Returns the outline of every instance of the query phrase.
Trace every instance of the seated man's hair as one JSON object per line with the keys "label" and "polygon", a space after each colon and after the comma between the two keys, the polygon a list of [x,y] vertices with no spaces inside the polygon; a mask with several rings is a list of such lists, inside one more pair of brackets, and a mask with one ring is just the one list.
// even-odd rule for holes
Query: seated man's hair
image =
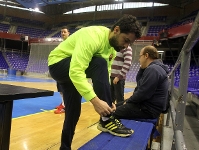
{"label": "seated man's hair", "polygon": [[143,52],[143,54],[144,56],[147,52],[149,56],[151,59],[158,59],[159,58],[159,54],[157,50],[154,46],[145,46]]}

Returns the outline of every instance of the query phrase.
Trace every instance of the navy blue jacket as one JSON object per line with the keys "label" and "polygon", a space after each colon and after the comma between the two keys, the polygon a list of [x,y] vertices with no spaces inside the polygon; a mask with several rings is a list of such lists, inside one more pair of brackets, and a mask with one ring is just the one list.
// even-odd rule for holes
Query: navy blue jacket
{"label": "navy blue jacket", "polygon": [[148,111],[152,113],[154,117],[158,117],[162,111],[166,109],[167,98],[168,94],[168,88],[169,84],[168,80],[168,76],[169,71],[167,66],[163,64],[160,60],[154,60],[147,68],[143,69],[140,68],[136,77],[137,85],[132,96],[127,100],[127,103],[139,103],[141,107],[148,109]]}

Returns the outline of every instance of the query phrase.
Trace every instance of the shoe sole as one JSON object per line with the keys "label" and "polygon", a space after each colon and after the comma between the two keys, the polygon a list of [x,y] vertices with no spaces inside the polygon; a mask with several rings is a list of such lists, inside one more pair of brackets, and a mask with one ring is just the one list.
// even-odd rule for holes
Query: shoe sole
{"label": "shoe sole", "polygon": [[121,134],[113,132],[105,128],[104,128],[99,124],[98,123],[97,129],[104,132],[108,132],[113,135],[123,137],[127,137],[131,136],[134,132],[132,129],[131,132],[133,133],[129,134]]}
{"label": "shoe sole", "polygon": [[61,114],[66,112],[62,110],[58,111],[56,110],[55,109],[54,114]]}

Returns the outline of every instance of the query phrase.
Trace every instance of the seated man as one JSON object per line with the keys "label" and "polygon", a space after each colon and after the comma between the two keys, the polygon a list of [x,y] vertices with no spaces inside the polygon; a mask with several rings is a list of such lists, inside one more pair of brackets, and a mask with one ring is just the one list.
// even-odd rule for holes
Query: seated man
{"label": "seated man", "polygon": [[156,48],[152,46],[145,46],[140,52],[140,56],[139,61],[141,66],[136,77],[137,86],[134,91],[133,95],[125,101],[121,103],[117,104],[117,108],[113,115],[115,118],[120,119],[137,119],[135,118],[142,119],[147,119],[158,118],[161,113],[166,109],[167,98],[168,94],[168,85],[169,85],[167,73],[169,72],[167,66],[163,64],[161,60],[157,58],[159,56]]}

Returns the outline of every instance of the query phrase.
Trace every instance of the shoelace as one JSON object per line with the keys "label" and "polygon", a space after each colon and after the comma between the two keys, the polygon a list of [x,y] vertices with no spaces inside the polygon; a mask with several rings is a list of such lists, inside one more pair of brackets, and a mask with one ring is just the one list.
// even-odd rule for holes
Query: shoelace
{"label": "shoelace", "polygon": [[112,121],[119,127],[123,127],[124,125],[117,119],[113,117],[111,117]]}
{"label": "shoelace", "polygon": [[121,127],[125,126],[117,119],[114,119],[116,124],[120,127]]}

